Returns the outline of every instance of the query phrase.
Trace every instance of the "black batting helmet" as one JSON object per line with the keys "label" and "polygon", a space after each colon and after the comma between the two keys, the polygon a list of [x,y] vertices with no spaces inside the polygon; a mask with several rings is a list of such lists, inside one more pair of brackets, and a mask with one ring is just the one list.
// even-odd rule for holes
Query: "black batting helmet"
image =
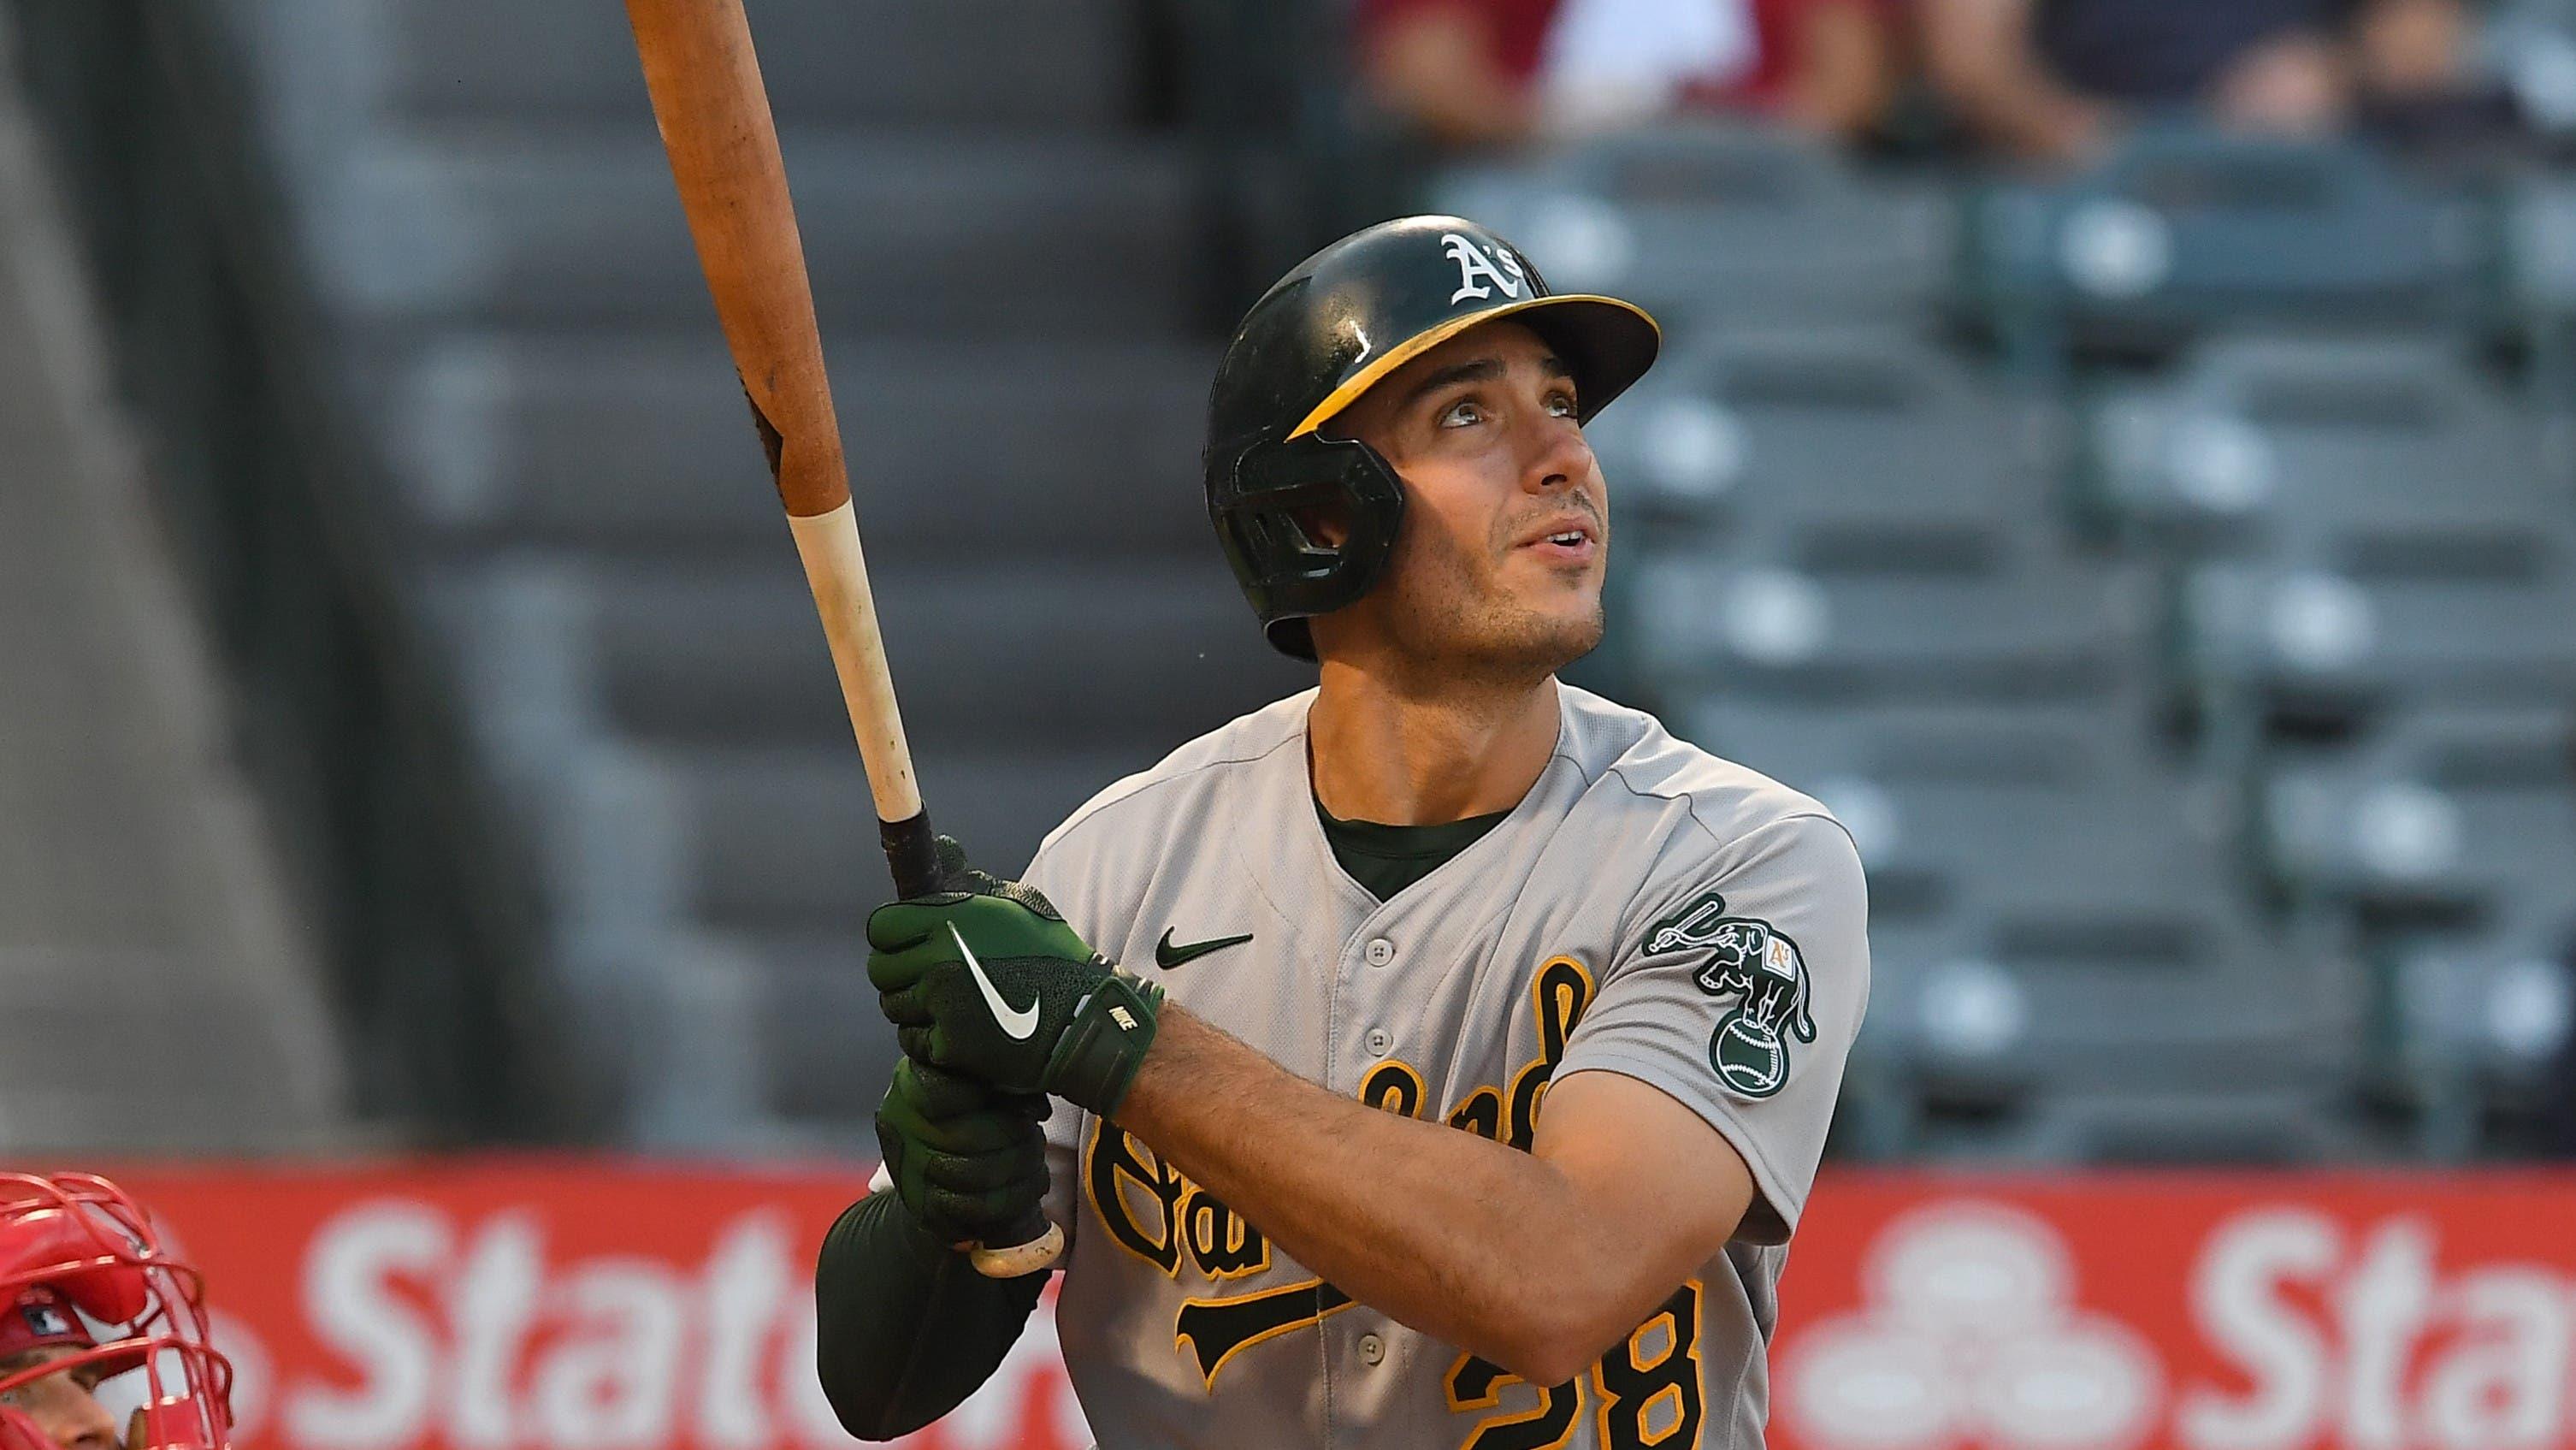
{"label": "black batting helmet", "polygon": [[[1356,232],[1314,254],[1273,285],[1245,316],[1230,342],[1212,388],[1204,466],[1208,511],[1230,565],[1275,647],[1301,659],[1316,657],[1307,618],[1352,604],[1374,587],[1393,548],[1405,506],[1402,485],[1382,456],[1363,442],[1328,436],[1320,429],[1377,381],[1418,355],[1478,323],[1508,316],[1529,326],[1566,362],[1575,380],[1579,421],[1584,423],[1646,371],[1658,351],[1660,332],[1651,317],[1632,303],[1604,296],[1553,293],[1519,250],[1472,221],[1437,215],[1396,219]],[[1329,547],[1309,536],[1295,515],[1316,506],[1335,506],[1349,528],[1343,543]]]}

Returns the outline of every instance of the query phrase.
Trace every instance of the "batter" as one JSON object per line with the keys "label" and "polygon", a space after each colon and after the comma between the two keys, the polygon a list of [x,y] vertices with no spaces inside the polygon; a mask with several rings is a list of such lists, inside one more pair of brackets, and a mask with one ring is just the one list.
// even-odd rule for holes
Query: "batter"
{"label": "batter", "polygon": [[869,921],[870,972],[907,1055],[878,1118],[892,1189],[861,1201],[835,1227],[818,1268],[822,1381],[853,1434],[891,1439],[942,1415],[989,1376],[1035,1302],[1040,1279],[982,1280],[953,1245],[1002,1236],[1036,1202],[1070,1236],[1057,1315],[1068,1370],[1102,1446],[1759,1447],[1777,1282],[1808,1193],[1868,991],[1864,881],[1850,837],[1815,801],[1673,738],[1652,718],[1556,680],[1602,638],[1609,493],[1581,429],[1652,363],[1658,336],[1644,312],[1612,298],[1552,293],[1516,248],[1459,217],[1414,217],[1360,231],[1302,263],[1258,302],[1235,334],[1212,391],[1206,490],[1218,536],[1274,647],[1318,663],[1318,686],[1240,718],[1100,794],[1045,839],[1022,885],[952,867],[953,892],[882,907]]}

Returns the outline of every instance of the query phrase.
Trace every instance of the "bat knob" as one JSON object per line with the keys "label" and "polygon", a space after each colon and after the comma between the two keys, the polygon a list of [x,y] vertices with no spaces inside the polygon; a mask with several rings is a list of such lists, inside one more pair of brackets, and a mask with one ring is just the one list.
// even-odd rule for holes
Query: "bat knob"
{"label": "bat knob", "polygon": [[1004,1237],[1016,1241],[1015,1246],[978,1246],[969,1253],[973,1265],[981,1275],[997,1279],[1016,1278],[1041,1271],[1053,1265],[1063,1252],[1064,1236],[1061,1227],[1042,1218]]}
{"label": "bat knob", "polygon": [[[1007,1242],[1003,1246],[967,1245],[972,1265],[985,1277],[999,1279],[1016,1278],[1048,1268],[1061,1256],[1065,1239],[1060,1227],[1034,1213],[1004,1236]],[[872,1195],[893,1188],[892,1178],[882,1163],[872,1175],[869,1190]]]}

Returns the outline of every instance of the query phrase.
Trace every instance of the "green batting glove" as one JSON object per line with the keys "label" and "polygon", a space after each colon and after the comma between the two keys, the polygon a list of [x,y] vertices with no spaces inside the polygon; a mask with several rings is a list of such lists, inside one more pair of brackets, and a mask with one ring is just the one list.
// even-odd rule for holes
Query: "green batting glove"
{"label": "green batting glove", "polygon": [[1050,1183],[1042,1125],[1050,1108],[1043,1095],[1004,1096],[970,1079],[902,1059],[875,1118],[886,1175],[909,1215],[939,1242],[955,1245],[986,1242],[1029,1222],[1037,1213]]}
{"label": "green batting glove", "polygon": [[1103,1117],[1115,1113],[1153,1039],[1162,992],[1101,958],[1068,926],[1043,895],[1023,885],[960,870],[947,873],[951,884],[968,887],[882,906],[868,918],[869,974],[906,1054],[920,1062],[979,1079],[1005,1093],[1053,1093]]}

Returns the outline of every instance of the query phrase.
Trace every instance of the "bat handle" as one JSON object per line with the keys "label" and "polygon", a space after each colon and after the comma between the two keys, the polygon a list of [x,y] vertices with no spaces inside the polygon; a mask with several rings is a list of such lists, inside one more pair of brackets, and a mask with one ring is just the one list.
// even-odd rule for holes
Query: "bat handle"
{"label": "bat handle", "polygon": [[936,835],[925,807],[903,821],[880,821],[880,834],[898,898],[910,898],[937,893],[944,885],[937,854]]}
{"label": "bat handle", "polygon": [[[904,820],[880,823],[881,840],[899,898],[909,898],[939,892],[945,885],[937,856],[936,835],[925,808]],[[969,1251],[974,1268],[988,1278],[1015,1278],[1046,1269],[1060,1257],[1064,1242],[1062,1230],[1034,1210],[1000,1236],[1000,1246],[974,1245]],[[872,1191],[891,1186],[881,1167]]]}
{"label": "bat handle", "polygon": [[[1001,1236],[1007,1247],[965,1245],[974,1268],[985,1277],[999,1279],[1022,1277],[1048,1268],[1061,1256],[1064,1240],[1061,1228],[1034,1211]],[[871,1194],[890,1190],[894,1184],[882,1163],[874,1173],[869,1186]]]}

